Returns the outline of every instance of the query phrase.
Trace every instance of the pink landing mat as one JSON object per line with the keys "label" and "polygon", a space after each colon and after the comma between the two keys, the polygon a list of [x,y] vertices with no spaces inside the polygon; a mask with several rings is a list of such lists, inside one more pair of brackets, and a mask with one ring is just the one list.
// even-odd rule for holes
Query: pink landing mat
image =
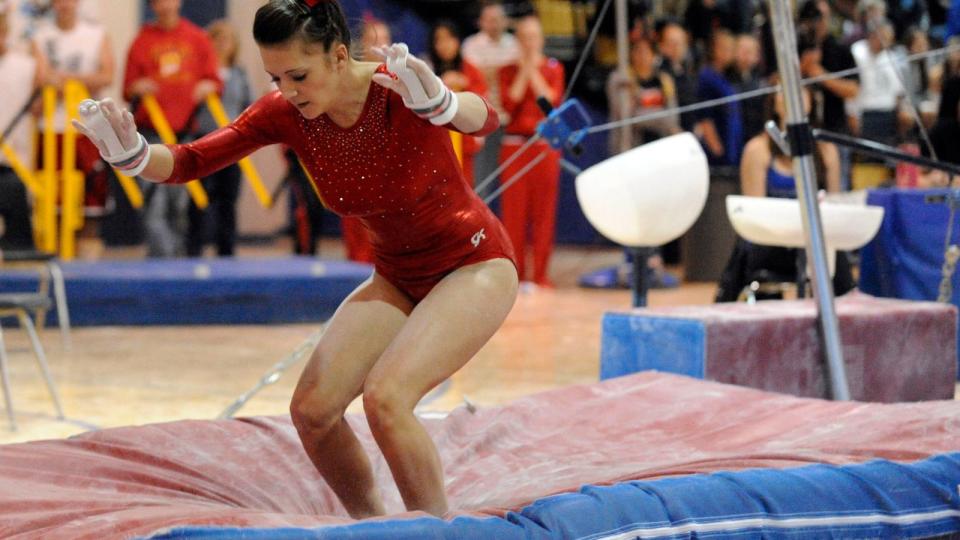
{"label": "pink landing mat", "polygon": [[[848,464],[881,458],[905,463],[960,449],[960,401],[897,404],[872,404],[805,399],[671,375],[646,372],[594,384],[564,388],[522,399],[504,407],[468,411],[460,407],[444,419],[425,421],[442,454],[452,514],[499,516],[549,495],[574,490],[583,485],[752,468],[787,468],[815,463]],[[265,417],[222,421],[186,421],[100,431],[67,439],[0,446],[0,538],[99,538],[149,534],[160,529],[186,525],[248,527],[314,527],[351,521],[306,457],[288,417]],[[404,514],[398,492],[361,416],[349,418],[372,457],[375,471],[393,520],[420,515]]]}

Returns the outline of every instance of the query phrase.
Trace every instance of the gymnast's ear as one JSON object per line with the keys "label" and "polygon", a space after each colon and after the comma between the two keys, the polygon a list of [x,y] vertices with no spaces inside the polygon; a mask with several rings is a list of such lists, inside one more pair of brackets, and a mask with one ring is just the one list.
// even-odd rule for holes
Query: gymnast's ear
{"label": "gymnast's ear", "polygon": [[334,47],[332,54],[332,61],[335,68],[340,69],[347,65],[347,62],[350,56],[350,52],[346,45],[339,43]]}

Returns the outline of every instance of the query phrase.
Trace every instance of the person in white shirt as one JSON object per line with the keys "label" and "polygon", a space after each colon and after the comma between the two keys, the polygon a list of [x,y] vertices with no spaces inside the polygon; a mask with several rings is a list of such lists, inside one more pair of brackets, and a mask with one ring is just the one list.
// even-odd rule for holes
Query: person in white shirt
{"label": "person in white shirt", "polygon": [[[92,96],[98,96],[102,90],[113,83],[115,63],[108,35],[101,25],[82,19],[78,11],[79,0],[52,0],[51,7],[54,14],[53,20],[44,22],[39,25],[33,37],[33,41],[47,67],[46,72],[45,83],[61,89],[68,78],[83,83]],[[63,130],[61,124],[57,130]]]}
{"label": "person in white shirt", "polygon": [[[501,68],[517,63],[519,56],[519,48],[516,38],[507,31],[509,21],[502,5],[499,1],[489,1],[484,2],[478,21],[480,32],[466,38],[461,45],[461,54],[466,61],[480,69],[487,81],[488,93],[487,98],[500,116],[501,127],[508,124],[510,119],[503,109],[500,95],[498,73]],[[503,132],[502,127],[486,137],[483,148],[478,152],[475,162],[475,177],[478,183],[482,181],[497,168]],[[486,190],[480,196],[487,195]],[[490,185],[491,190],[497,186]]]}
{"label": "person in white shirt", "polygon": [[851,52],[860,70],[860,91],[856,99],[856,105],[860,118],[860,136],[868,139],[886,144],[895,144],[897,137],[897,112],[900,101],[905,92],[895,68],[896,56],[885,46],[893,39],[893,26],[884,19],[876,19],[867,22],[867,37],[851,45]]}
{"label": "person in white shirt", "polygon": [[[33,92],[39,85],[40,70],[34,57],[8,47],[9,25],[8,12],[4,3],[0,0],[0,80],[4,81],[4,99],[0,101],[0,129],[8,136],[3,142],[9,144],[23,161],[28,158],[30,122],[24,120],[30,115],[23,114],[37,95]],[[13,171],[5,157],[0,153],[0,249],[32,249],[34,245],[30,207],[25,186]]]}
{"label": "person in white shirt", "polygon": [[484,72],[490,93],[489,97],[492,104],[502,113],[499,96],[496,90],[498,84],[497,73],[500,68],[516,63],[519,57],[519,49],[516,38],[511,34],[507,32],[508,21],[503,6],[498,2],[489,2],[484,4],[478,22],[480,32],[465,39],[462,46],[463,57],[469,62]]}
{"label": "person in white shirt", "polygon": [[[54,17],[39,24],[33,36],[32,41],[45,73],[43,82],[61,92],[67,80],[80,81],[94,99],[101,97],[102,91],[113,82],[115,63],[108,35],[102,26],[84,19],[79,14],[79,0],[52,0],[51,5]],[[77,142],[77,167],[85,173],[86,184],[84,205],[89,213],[100,214],[105,206],[108,189],[108,172],[95,146],[83,137],[78,137]],[[65,115],[61,99],[56,113],[54,125],[59,140],[65,125]]]}

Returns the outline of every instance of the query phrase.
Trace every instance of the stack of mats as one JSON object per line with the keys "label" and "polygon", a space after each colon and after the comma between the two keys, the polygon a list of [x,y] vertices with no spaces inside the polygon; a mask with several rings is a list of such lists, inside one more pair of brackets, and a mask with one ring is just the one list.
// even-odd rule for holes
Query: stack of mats
{"label": "stack of mats", "polygon": [[[812,299],[796,301],[762,301],[752,305],[744,303],[658,307],[604,314],[601,353],[601,379],[647,370],[656,370],[806,397],[829,397],[828,378],[820,336],[817,308]],[[850,393],[854,400],[892,402],[951,399],[957,374],[957,307],[940,303],[880,298],[854,292],[836,300],[840,338]]]}

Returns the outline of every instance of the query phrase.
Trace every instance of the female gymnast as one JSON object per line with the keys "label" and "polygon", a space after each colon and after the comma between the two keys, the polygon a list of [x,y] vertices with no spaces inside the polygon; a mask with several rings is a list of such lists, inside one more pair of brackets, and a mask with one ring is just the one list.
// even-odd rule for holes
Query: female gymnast
{"label": "female gymnast", "polygon": [[427,392],[461,368],[495,333],[515,302],[518,282],[512,247],[501,224],[464,181],[448,136],[448,128],[480,137],[493,131],[500,122],[488,103],[474,93],[454,93],[401,43],[378,49],[388,63],[361,62],[351,58],[349,28],[337,0],[271,0],[257,11],[253,31],[265,68],[279,88],[258,100],[231,124],[187,145],[148,145],[138,133],[129,112],[106,100],[100,106],[124,150],[110,153],[108,141],[99,139],[89,125],[76,127],[95,142],[106,159],[122,171],[162,183],[179,183],[207,176],[268,144],[283,143],[294,149],[312,175],[317,193],[328,207],[339,214],[359,217],[369,232],[375,251],[375,272],[340,305],[301,376],[289,409],[308,456],[354,518],[384,515],[384,506],[374,482],[370,461],[343,414],[348,405],[361,393],[367,422],[388,463],[407,509],[442,515],[448,510],[440,458],[431,439],[414,415],[414,407]]}

